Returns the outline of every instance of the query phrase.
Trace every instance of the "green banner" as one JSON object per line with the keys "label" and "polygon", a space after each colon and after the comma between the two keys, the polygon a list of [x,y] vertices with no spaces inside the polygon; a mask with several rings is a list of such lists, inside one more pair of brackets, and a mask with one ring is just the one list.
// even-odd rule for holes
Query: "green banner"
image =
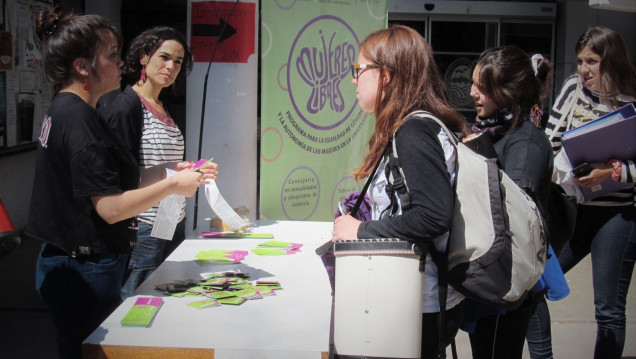
{"label": "green banner", "polygon": [[262,2],[261,55],[261,94],[260,218],[274,220],[332,220],[339,201],[352,192],[360,190],[362,184],[354,181],[350,171],[361,164],[374,124],[373,117],[365,113],[359,108],[351,75],[351,65],[357,61],[360,42],[371,32],[386,27],[387,22],[388,0],[273,0]]}

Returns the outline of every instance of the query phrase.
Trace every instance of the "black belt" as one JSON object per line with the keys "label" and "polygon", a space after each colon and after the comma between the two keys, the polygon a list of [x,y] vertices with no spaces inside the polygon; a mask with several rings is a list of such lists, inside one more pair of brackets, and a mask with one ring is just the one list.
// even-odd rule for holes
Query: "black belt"
{"label": "black belt", "polygon": [[71,250],[70,254],[56,246],[52,244],[47,243],[42,251],[42,257],[61,256],[69,256],[73,258],[89,256],[92,254],[99,254],[89,246],[77,246],[75,249]]}

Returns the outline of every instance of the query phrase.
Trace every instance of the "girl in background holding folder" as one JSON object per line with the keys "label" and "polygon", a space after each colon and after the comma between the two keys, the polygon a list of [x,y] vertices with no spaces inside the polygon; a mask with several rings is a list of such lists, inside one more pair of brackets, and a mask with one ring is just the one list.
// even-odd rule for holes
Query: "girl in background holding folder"
{"label": "girl in background holding folder", "polygon": [[81,343],[121,302],[121,284],[131,246],[136,241],[134,216],[150,207],[159,200],[170,195],[192,196],[200,184],[206,183],[204,174],[190,170],[184,170],[171,177],[139,189],[139,169],[135,160],[121,144],[107,126],[106,121],[95,109],[98,97],[119,87],[122,63],[120,58],[121,38],[119,30],[96,15],[63,14],[59,8],[41,11],[36,20],[37,34],[45,43],[43,66],[47,77],[54,84],[55,96],[45,114],[37,147],[35,176],[26,235],[44,242],[36,264],[36,288],[44,303],[50,308],[55,324],[59,358],[81,358]]}
{"label": "girl in background holding folder", "polygon": [[[109,124],[111,128],[127,147],[142,169],[165,171],[166,167],[178,170],[191,167],[192,162],[183,162],[185,150],[185,142],[181,132],[169,112],[165,95],[161,90],[168,89],[174,91],[175,81],[179,78],[185,78],[192,68],[192,57],[184,36],[171,27],[160,26],[146,30],[133,39],[126,55],[123,71],[124,81],[127,85],[123,92],[117,96],[110,107]],[[151,234],[157,215],[158,203],[137,217],[139,228],[137,235],[137,242],[131,254],[126,281],[122,288],[122,297],[126,299],[146,279],[185,238],[185,201],[183,201],[179,212],[178,223],[170,240],[154,237]],[[218,165],[214,163],[208,163],[205,167],[206,174],[212,179],[216,179]]]}
{"label": "girl in background holding folder", "polygon": [[[627,292],[631,281],[636,255],[636,218],[634,178],[636,171],[634,158],[608,158],[604,163],[592,163],[592,172],[574,179],[580,186],[593,187],[608,179],[633,184],[626,189],[580,204],[578,208],[576,229],[570,242],[559,256],[559,261],[564,272],[568,271],[590,252],[592,261],[595,314],[597,325],[597,335],[594,358],[620,358],[624,347],[626,318],[625,312]],[[562,148],[561,137],[564,131],[583,125],[617,109],[626,104],[636,102],[636,67],[620,35],[611,29],[602,27],[591,27],[579,38],[575,48],[577,60],[577,73],[566,80],[552,109],[545,133],[552,138],[552,147],[556,156]],[[549,315],[546,307],[544,313],[537,313],[542,319],[544,327],[548,329],[544,336],[546,345],[550,346]],[[598,141],[612,141],[612,138],[599,138]],[[543,358],[537,355],[532,358]]]}
{"label": "girl in background holding folder", "polygon": [[[433,59],[431,48],[422,36],[414,30],[404,26],[395,25],[372,33],[361,43],[358,64],[353,65],[353,82],[361,110],[375,115],[375,130],[369,141],[369,150],[362,165],[353,173],[357,180],[370,176],[376,163],[380,163],[369,188],[368,193],[373,205],[372,220],[362,222],[348,214],[335,219],[332,240],[367,238],[404,238],[422,245],[432,242],[440,252],[444,251],[453,214],[453,188],[451,182],[455,172],[455,150],[445,131],[432,120],[418,120],[407,117],[412,112],[418,110],[428,111],[443,122],[453,132],[465,132],[464,118],[452,109],[444,95],[443,83]],[[438,331],[439,305],[437,285],[437,269],[429,254],[426,258],[423,287],[423,301],[421,358],[437,358],[438,348],[445,348],[457,333],[461,313],[463,296],[449,286],[447,301],[447,342],[438,345]],[[396,213],[391,210],[397,193],[384,191],[387,180],[384,170],[389,168],[388,155],[384,150],[394,134],[397,151],[411,195],[411,208],[403,212],[398,204]]]}

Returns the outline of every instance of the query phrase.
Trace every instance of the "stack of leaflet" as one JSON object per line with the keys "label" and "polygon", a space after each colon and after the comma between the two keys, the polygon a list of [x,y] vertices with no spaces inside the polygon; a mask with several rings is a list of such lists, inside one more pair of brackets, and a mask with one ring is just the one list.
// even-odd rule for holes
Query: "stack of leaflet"
{"label": "stack of leaflet", "polygon": [[160,307],[163,303],[163,299],[158,297],[138,297],[134,304],[129,310],[125,316],[121,321],[121,326],[132,327],[148,327],[151,323]]}
{"label": "stack of leaflet", "polygon": [[[636,159],[636,107],[631,103],[598,119],[564,133],[562,138],[563,146],[572,166],[575,167],[583,163],[605,162],[612,158],[624,161]],[[584,196],[588,201],[625,188],[632,185],[609,178],[597,186],[589,188],[580,187]]]}

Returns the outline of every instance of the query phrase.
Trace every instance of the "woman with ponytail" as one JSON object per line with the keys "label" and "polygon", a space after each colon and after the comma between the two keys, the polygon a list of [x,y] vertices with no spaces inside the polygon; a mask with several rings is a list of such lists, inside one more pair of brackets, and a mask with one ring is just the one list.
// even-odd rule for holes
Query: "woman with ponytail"
{"label": "woman with ponytail", "polygon": [[[471,92],[477,114],[475,125],[471,128],[475,134],[488,133],[492,139],[497,158],[503,171],[533,198],[538,202],[539,208],[546,208],[548,200],[553,164],[553,158],[550,144],[540,125],[543,103],[550,91],[552,83],[552,68],[550,62],[539,54],[531,57],[518,47],[512,46],[506,46],[489,49],[480,55],[473,70]],[[529,321],[538,301],[543,300],[542,292],[529,294],[519,308],[505,312],[467,300],[463,329],[469,332],[473,358],[493,358],[510,359],[521,358]]]}

